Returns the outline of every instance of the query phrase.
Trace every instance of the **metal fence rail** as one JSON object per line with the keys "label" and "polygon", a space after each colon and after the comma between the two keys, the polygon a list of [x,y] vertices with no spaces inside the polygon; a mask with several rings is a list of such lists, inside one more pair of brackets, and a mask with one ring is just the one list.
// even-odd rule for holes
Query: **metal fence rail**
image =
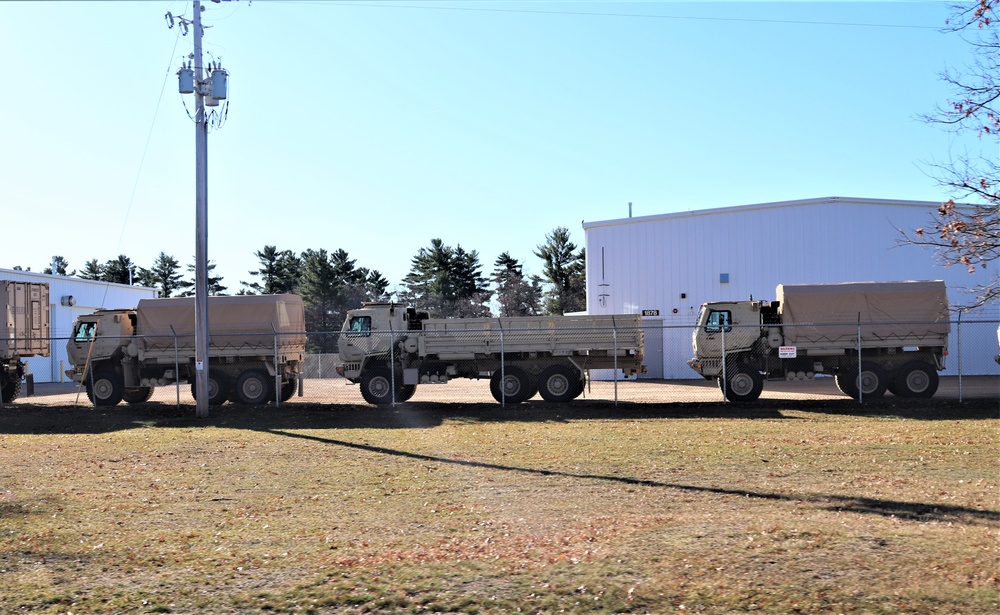
{"label": "metal fence rail", "polygon": [[[540,379],[554,362],[571,364],[586,376],[581,391],[570,391],[574,399],[585,402],[648,404],[683,402],[719,402],[726,399],[717,381],[703,378],[687,365],[692,356],[692,326],[657,326],[642,326],[644,374],[621,369],[635,358],[628,354],[637,334],[635,328],[573,331],[571,343],[565,336],[542,330],[513,330],[432,332],[425,341],[403,343],[401,336],[408,332],[372,332],[363,338],[352,338],[352,343],[382,350],[381,365],[395,364],[398,369],[386,370],[389,404],[494,404],[508,405],[545,403],[543,395],[534,391],[523,401],[502,385],[499,399],[496,394],[497,382],[505,383],[513,372],[527,372],[528,384],[536,390]],[[999,352],[997,336],[998,320],[956,320],[951,321],[945,369],[938,373],[942,383],[938,396],[963,397],[993,396],[1000,399],[1000,366],[995,359]],[[271,402],[281,405],[310,404],[349,405],[365,404],[359,385],[339,374],[341,333],[307,332],[305,360],[299,365],[296,391],[282,401],[277,380],[271,391]],[[767,380],[760,399],[846,399],[833,375],[801,368]],[[245,344],[228,334],[225,341],[228,349],[272,346],[276,351],[258,359],[277,361],[277,349],[284,346],[280,335],[268,330],[248,337]],[[189,382],[159,387],[150,400],[181,405],[194,403]],[[190,353],[181,350],[186,342],[161,338],[156,343],[157,352],[185,361]],[[739,337],[760,337],[760,326],[742,328],[734,326],[723,333],[723,347],[734,347]],[[872,324],[844,323],[854,330],[855,341],[869,337],[865,330]],[[408,364],[401,358],[422,355],[419,370],[405,371]],[[475,367],[459,377],[450,366],[458,360]],[[67,338],[51,338],[53,348],[66,346]],[[927,323],[912,323],[915,332],[926,328]],[[848,346],[842,338],[830,343]],[[885,395],[894,395],[891,385]],[[132,340],[121,339],[123,347]]]}

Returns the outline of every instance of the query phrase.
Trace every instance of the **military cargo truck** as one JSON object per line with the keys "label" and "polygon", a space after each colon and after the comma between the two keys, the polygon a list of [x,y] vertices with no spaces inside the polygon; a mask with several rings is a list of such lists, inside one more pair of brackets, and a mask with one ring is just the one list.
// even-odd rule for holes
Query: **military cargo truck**
{"label": "military cargo truck", "polygon": [[854,398],[871,399],[881,397],[887,390],[900,397],[932,397],[938,388],[938,371],[945,369],[950,323],[946,289],[943,281],[912,281],[803,285],[777,285],[775,301],[708,302],[701,307],[693,337],[694,357],[687,364],[705,378],[717,379],[725,397],[732,401],[749,401],[759,398],[765,380],[805,380],[820,374],[833,375],[841,392]]}
{"label": "military cargo truck", "polygon": [[[155,387],[187,381],[195,398],[202,393],[195,388],[195,305],[193,297],[140,300],[136,308],[102,310],[77,318],[66,351],[73,368],[65,372],[71,379],[86,386],[88,396],[95,405],[112,406],[120,402],[141,403],[149,399]],[[210,406],[228,401],[256,404],[289,399],[295,392],[305,353],[304,313],[301,296],[277,295],[209,297],[209,374],[207,394]]]}
{"label": "military cargo truck", "polygon": [[432,319],[427,312],[392,303],[370,303],[349,312],[338,341],[340,361],[336,371],[353,383],[359,383],[362,395],[369,404],[380,405],[410,400],[418,385],[446,383],[453,378],[489,379],[492,396],[500,403],[518,404],[539,393],[548,402],[566,402],[578,397],[584,390],[586,374],[592,369],[618,370],[626,376],[643,371],[643,338],[640,315],[564,316]]}
{"label": "military cargo truck", "polygon": [[21,359],[32,356],[48,357],[50,352],[49,284],[0,280],[0,307],[4,315],[2,335],[0,335],[0,402],[11,403],[22,393],[22,381],[26,372],[26,365]]}

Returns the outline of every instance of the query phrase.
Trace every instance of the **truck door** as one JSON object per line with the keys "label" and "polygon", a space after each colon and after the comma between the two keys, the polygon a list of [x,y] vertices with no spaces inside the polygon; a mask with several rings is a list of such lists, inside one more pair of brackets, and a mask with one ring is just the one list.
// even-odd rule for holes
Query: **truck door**
{"label": "truck door", "polygon": [[[699,320],[699,327],[695,335],[695,352],[698,357],[722,357],[724,347],[726,355],[748,350],[760,335],[759,318],[756,313],[737,304],[713,306],[709,305],[703,308],[704,312]],[[747,318],[748,314],[754,317]]]}
{"label": "truck door", "polygon": [[359,361],[365,356],[387,353],[389,349],[389,331],[377,331],[377,326],[373,327],[372,315],[362,314],[350,316],[340,351],[343,360],[352,361]]}

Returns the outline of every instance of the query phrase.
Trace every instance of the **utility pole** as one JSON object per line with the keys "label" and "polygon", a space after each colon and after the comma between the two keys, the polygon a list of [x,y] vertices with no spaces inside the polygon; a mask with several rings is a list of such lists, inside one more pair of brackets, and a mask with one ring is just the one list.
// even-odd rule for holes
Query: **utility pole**
{"label": "utility pole", "polygon": [[[200,0],[193,0],[194,17],[191,23],[194,33],[193,71],[190,63],[178,70],[179,90],[181,94],[195,93],[196,157],[196,226],[195,275],[195,370],[196,418],[207,418],[209,414],[209,330],[207,252],[207,183],[208,179],[207,156],[208,119],[206,115],[206,106],[218,106],[218,101],[226,99],[228,73],[218,65],[206,71],[204,67],[202,45],[203,29],[201,15],[203,8]],[[181,17],[181,25],[186,35],[188,21]],[[172,28],[173,16],[168,12],[166,16]]]}
{"label": "utility pole", "polygon": [[[196,397],[196,418],[207,418],[209,414],[209,363],[208,358],[209,338],[207,291],[207,126],[205,115],[204,87],[198,87],[195,92],[196,162],[196,193],[195,310],[195,343],[196,377],[195,386],[198,393]],[[195,78],[198,84],[203,84],[203,73],[202,42],[203,30],[201,20],[202,9],[200,0],[194,0],[194,46]]]}

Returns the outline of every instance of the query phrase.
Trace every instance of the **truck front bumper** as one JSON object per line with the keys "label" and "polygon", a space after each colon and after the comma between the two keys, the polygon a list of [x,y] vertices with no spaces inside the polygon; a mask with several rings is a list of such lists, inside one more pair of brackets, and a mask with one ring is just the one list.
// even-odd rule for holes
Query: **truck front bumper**
{"label": "truck front bumper", "polygon": [[695,357],[687,361],[688,366],[701,375],[706,378],[713,378],[718,376],[721,372],[721,360],[713,359],[700,359]]}

